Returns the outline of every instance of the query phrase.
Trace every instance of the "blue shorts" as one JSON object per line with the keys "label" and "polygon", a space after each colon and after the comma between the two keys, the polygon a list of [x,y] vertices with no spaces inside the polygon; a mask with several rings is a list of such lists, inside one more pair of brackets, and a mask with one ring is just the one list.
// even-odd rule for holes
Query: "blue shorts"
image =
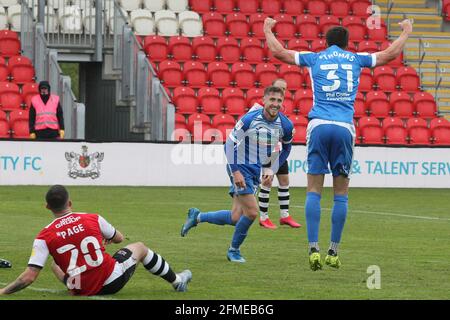
{"label": "blue shorts", "polygon": [[350,176],[353,157],[355,130],[353,126],[349,124],[349,128],[335,124],[324,123],[320,119],[313,124],[313,119],[308,126],[307,133],[307,152],[308,174],[327,174],[331,171],[333,176],[343,175],[347,177]]}
{"label": "blue shorts", "polygon": [[233,197],[236,195],[255,194],[257,193],[259,187],[260,181],[260,175],[256,175],[246,170],[240,166],[240,172],[244,177],[246,185],[246,187],[244,188],[237,188],[235,184],[234,183],[234,179],[230,168],[228,164],[227,167],[227,172],[229,176],[231,184],[229,191],[230,196]]}

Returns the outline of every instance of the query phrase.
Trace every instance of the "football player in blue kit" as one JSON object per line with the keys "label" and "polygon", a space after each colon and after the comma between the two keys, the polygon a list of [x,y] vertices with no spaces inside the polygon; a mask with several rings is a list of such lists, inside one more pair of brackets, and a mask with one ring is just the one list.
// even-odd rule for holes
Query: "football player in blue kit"
{"label": "football player in blue kit", "polygon": [[331,241],[325,260],[325,264],[338,269],[341,264],[338,254],[338,246],[340,242],[348,210],[348,196],[349,184],[355,139],[355,128],[353,123],[354,107],[354,102],[358,89],[360,72],[363,67],[371,68],[387,64],[400,55],[412,30],[412,23],[407,19],[399,23],[403,31],[398,38],[385,50],[371,54],[367,53],[353,53],[346,50],[348,44],[349,34],[346,28],[339,26],[329,29],[326,35],[327,48],[323,51],[317,53],[311,52],[298,52],[286,49],[278,42],[271,30],[277,21],[266,17],[264,24],[264,30],[268,47],[276,58],[286,63],[307,67],[310,74],[314,101],[312,109],[308,115],[309,121],[307,129],[307,192],[305,204],[305,208],[309,249],[309,258],[310,268],[315,271],[321,269],[323,264],[320,256],[318,238],[321,210],[320,204],[325,174],[332,173],[333,177],[334,203],[331,216]]}
{"label": "football player in blue kit", "polygon": [[[232,209],[212,212],[201,212],[196,208],[189,208],[187,219],[181,230],[181,236],[185,236],[191,228],[196,226],[200,223],[206,222],[219,225],[235,225],[234,232],[227,256],[229,261],[241,263],[246,262],[240,252],[240,247],[247,235],[249,229],[254,221],[258,216],[259,209],[257,200],[255,196],[260,182],[261,169],[263,169],[262,177],[263,183],[272,182],[274,173],[278,171],[279,166],[285,162],[289,155],[293,136],[293,124],[285,115],[279,112],[284,99],[284,92],[278,87],[270,86],[265,89],[263,98],[264,108],[247,113],[239,120],[225,142],[225,152],[227,160],[227,172],[231,181],[231,186],[229,192],[233,199]],[[281,140],[282,148],[281,152],[273,153],[274,149]]]}

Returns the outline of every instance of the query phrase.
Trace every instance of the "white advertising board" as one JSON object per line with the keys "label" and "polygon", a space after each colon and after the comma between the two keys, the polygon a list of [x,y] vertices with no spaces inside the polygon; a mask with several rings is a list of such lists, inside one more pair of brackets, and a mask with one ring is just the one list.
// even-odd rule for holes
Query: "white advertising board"
{"label": "white advertising board", "polygon": [[[222,145],[138,143],[104,143],[70,142],[6,141],[0,141],[0,185],[50,185],[54,184],[73,185],[171,186],[229,186],[229,181],[225,168],[226,163]],[[351,187],[394,187],[417,188],[450,188],[450,148],[398,148],[376,147],[356,147],[351,179]],[[291,186],[306,186],[306,146],[293,146],[289,159]],[[326,185],[331,185],[331,177],[327,176]]]}

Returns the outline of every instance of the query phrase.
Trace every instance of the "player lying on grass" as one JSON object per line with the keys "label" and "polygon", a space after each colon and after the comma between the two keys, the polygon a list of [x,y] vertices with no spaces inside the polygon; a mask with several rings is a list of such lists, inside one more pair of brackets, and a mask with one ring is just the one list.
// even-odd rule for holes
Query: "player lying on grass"
{"label": "player lying on grass", "polygon": [[163,278],[171,284],[176,291],[186,291],[188,282],[192,279],[191,271],[187,270],[176,274],[162,257],[148,248],[140,242],[130,244],[117,251],[112,257],[105,251],[104,244],[123,242],[123,235],[102,217],[96,214],[72,212],[72,203],[66,188],[60,185],[53,185],[46,194],[47,207],[53,214],[55,219],[39,233],[34,242],[31,256],[26,270],[13,282],[0,290],[0,294],[11,294],[25,288],[33,283],[37,278],[49,255],[53,257],[54,261],[52,269],[58,279],[66,285],[72,295],[98,295],[113,294],[122,289],[134,273],[137,263],[141,262],[148,271]]}
{"label": "player lying on grass", "polygon": [[[272,183],[274,172],[277,172],[279,167],[289,156],[293,134],[293,124],[285,115],[279,112],[284,99],[283,89],[271,86],[264,90],[264,108],[247,113],[238,122],[225,143],[225,151],[228,163],[227,170],[231,183],[229,193],[233,200],[231,210],[222,210],[214,212],[202,212],[198,209],[194,208],[189,209],[187,219],[181,230],[181,236],[185,236],[191,228],[200,223],[206,222],[219,225],[231,225],[235,226],[231,244],[228,250],[227,257],[229,261],[242,263],[246,260],[241,256],[240,249],[254,220],[258,217],[258,204],[255,196],[260,182],[261,170],[262,165],[265,165],[262,177],[262,183],[268,185]],[[282,151],[273,159],[273,151],[280,140],[282,144]]]}

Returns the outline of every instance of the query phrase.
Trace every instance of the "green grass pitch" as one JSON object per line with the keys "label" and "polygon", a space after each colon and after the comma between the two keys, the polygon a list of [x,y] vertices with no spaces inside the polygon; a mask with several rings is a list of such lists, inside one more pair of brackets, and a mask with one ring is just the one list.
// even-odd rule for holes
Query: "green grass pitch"
{"label": "green grass pitch", "polygon": [[[213,300],[238,299],[300,300],[307,299],[448,299],[450,290],[450,239],[449,235],[450,217],[450,189],[351,189],[348,215],[340,251],[342,266],[339,270],[327,268],[313,273],[308,265],[306,229],[304,214],[305,188],[291,188],[291,214],[304,225],[301,229],[293,229],[283,226],[275,230],[264,229],[254,223],[241,250],[248,263],[240,265],[227,262],[226,255],[233,231],[233,227],[202,224],[191,230],[185,238],[180,237],[180,229],[189,207],[195,206],[204,211],[230,208],[231,201],[225,188],[160,188],[138,187],[68,187],[73,203],[74,211],[100,213],[127,237],[123,244],[107,246],[107,251],[111,254],[124,245],[132,242],[141,241],[164,257],[177,272],[189,267],[194,274],[187,293],[177,293],[163,280],[150,274],[140,264],[133,277],[123,290],[107,299]],[[13,269],[0,269],[0,287],[12,281],[26,268],[34,238],[41,229],[52,221],[52,215],[45,208],[44,197],[47,187],[2,186],[0,190],[0,256],[13,262]],[[37,281],[20,292],[0,299],[80,299],[67,294],[62,284],[57,282],[50,270],[51,257]],[[322,199],[322,211],[320,235],[320,245],[324,254],[328,246],[330,230],[331,189],[325,189]],[[366,281],[372,275],[366,271],[372,265],[379,266],[381,273],[381,289],[368,289]],[[271,218],[278,223],[278,214],[276,188],[272,188],[270,213]]]}

